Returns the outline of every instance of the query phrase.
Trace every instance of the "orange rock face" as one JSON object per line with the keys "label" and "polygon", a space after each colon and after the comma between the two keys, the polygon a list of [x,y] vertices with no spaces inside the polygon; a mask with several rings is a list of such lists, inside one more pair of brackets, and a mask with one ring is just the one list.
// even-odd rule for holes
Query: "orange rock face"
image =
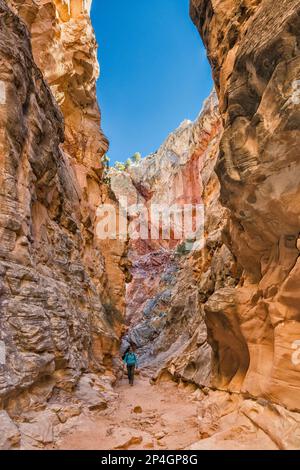
{"label": "orange rock face", "polygon": [[300,123],[299,76],[300,57],[299,50],[299,2],[295,0],[284,0],[280,2],[228,0],[224,9],[224,2],[191,0],[191,13],[207,48],[214,75],[224,126],[220,147],[221,155],[217,170],[221,183],[221,201],[230,211],[227,232],[229,247],[243,271],[238,287],[230,292],[220,291],[211,299],[205,310],[214,352],[215,372],[213,384],[234,391],[240,391],[281,404],[291,409],[300,410],[299,390],[300,382],[299,342],[300,336],[299,297],[299,209],[300,205],[299,166]]}
{"label": "orange rock face", "polygon": [[96,101],[95,84],[98,73],[95,40],[88,13],[89,1],[1,1],[0,6],[0,129],[1,159],[0,163],[1,197],[0,212],[1,340],[1,345],[5,350],[5,364],[0,366],[0,402],[13,414],[51,396],[53,390],[72,390],[83,371],[91,369],[102,372],[113,369],[112,361],[117,351],[124,307],[125,274],[122,261],[125,251],[124,243],[112,243],[108,246],[96,238],[96,208],[109,199],[108,189],[102,182],[102,170],[101,158],[109,144],[100,129],[100,112]]}

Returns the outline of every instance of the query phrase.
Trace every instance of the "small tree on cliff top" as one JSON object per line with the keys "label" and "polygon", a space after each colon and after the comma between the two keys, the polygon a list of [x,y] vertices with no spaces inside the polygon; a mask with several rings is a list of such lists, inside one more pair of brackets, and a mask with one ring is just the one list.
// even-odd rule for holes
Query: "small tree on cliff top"
{"label": "small tree on cliff top", "polygon": [[125,163],[125,169],[129,168],[132,164],[132,160],[129,158],[128,158]]}
{"label": "small tree on cliff top", "polygon": [[131,158],[131,160],[135,163],[139,163],[142,159],[142,157],[140,153],[138,152],[136,152]]}
{"label": "small tree on cliff top", "polygon": [[115,168],[120,171],[124,171],[126,168],[124,163],[120,162],[117,161],[115,164]]}
{"label": "small tree on cliff top", "polygon": [[106,154],[102,156],[101,161],[103,165],[107,168],[109,168],[110,159],[107,154]]}

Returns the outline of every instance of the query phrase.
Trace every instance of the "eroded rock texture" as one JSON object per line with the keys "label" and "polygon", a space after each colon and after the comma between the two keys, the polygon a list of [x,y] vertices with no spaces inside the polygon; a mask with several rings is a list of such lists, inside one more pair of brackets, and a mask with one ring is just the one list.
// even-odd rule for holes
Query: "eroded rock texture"
{"label": "eroded rock texture", "polygon": [[166,373],[180,379],[192,382],[200,386],[210,384],[211,368],[211,348],[207,342],[207,330],[204,320],[204,307],[214,292],[220,289],[229,289],[236,284],[236,267],[230,252],[223,243],[221,235],[226,221],[226,211],[219,202],[219,182],[214,170],[219,151],[219,143],[222,129],[216,96],[213,92],[195,122],[186,121],[170,135],[156,153],[146,158],[139,164],[131,166],[127,172],[112,172],[112,188],[119,199],[126,196],[130,204],[135,203],[142,204],[148,208],[153,204],[160,204],[169,207],[174,205],[203,204],[205,208],[204,217],[204,243],[191,242],[186,244],[184,239],[174,240],[130,240],[129,256],[132,262],[132,281],[127,288],[127,308],[126,317],[129,328],[127,339],[137,346],[141,364],[162,370],[160,377]]}
{"label": "eroded rock texture", "polygon": [[0,0],[0,142],[1,150],[0,177],[1,197],[0,224],[1,228],[0,259],[1,291],[0,340],[6,351],[6,364],[0,366],[0,402],[14,417],[29,406],[45,406],[45,400],[61,390],[69,391],[73,389],[82,373],[89,369],[100,372],[113,369],[112,359],[118,349],[118,343],[124,306],[124,274],[120,266],[125,249],[124,244],[100,242],[95,235],[97,206],[109,199],[108,191],[101,180],[102,172],[101,157],[107,148],[107,141],[100,130],[100,116],[95,93],[95,82],[98,71],[95,40],[88,13],[88,2],[79,0],[61,1],[6,1]]}
{"label": "eroded rock texture", "polygon": [[242,391],[256,397],[260,396],[299,411],[300,364],[298,352],[300,335],[299,296],[300,269],[299,260],[300,205],[299,166],[300,121],[299,78],[300,69],[299,42],[300,6],[298,0],[268,1],[215,1],[191,0],[191,13],[207,47],[219,98],[224,130],[220,145],[221,155],[217,170],[221,183],[221,201],[230,211],[227,233],[229,247],[243,271],[238,287],[228,296],[226,291],[211,300],[205,311],[215,356],[215,371],[213,383],[217,386],[234,391]]}
{"label": "eroded rock texture", "polygon": [[[143,164],[130,170],[134,187],[139,189],[138,200],[147,201],[158,199],[170,204],[175,200],[178,162],[187,175],[184,197],[202,200],[206,205],[205,233],[206,245],[203,249],[178,257],[178,250],[173,246],[163,246],[167,251],[148,252],[133,262],[133,283],[129,288],[128,308],[131,320],[137,311],[139,320],[128,337],[137,344],[143,361],[155,367],[162,367],[159,378],[170,377],[197,384],[204,392],[196,391],[199,403],[199,432],[202,439],[194,448],[299,448],[300,373],[299,262],[300,205],[299,166],[299,28],[299,1],[289,0],[277,3],[267,0],[233,1],[191,0],[191,15],[203,38],[212,67],[222,120],[215,149],[208,146],[210,153],[205,152],[201,140],[193,141],[187,153],[184,137],[190,125],[186,124],[169,137],[158,153],[147,158]],[[151,297],[146,303],[142,301],[145,291]],[[136,184],[136,174],[143,173]],[[214,163],[220,184],[215,178]],[[151,160],[161,168],[160,174]]]}
{"label": "eroded rock texture", "polygon": [[[182,146],[181,134],[176,131],[167,141],[174,139],[176,143],[175,149],[180,147],[185,164],[171,165],[174,174],[185,174],[181,202],[190,203],[192,193],[193,200],[204,205],[204,243],[191,245],[180,243],[173,247],[163,256],[158,252],[147,254],[133,263],[133,283],[127,287],[127,309],[132,316],[138,311],[137,304],[141,305],[141,321],[131,330],[129,338],[140,347],[140,352],[145,363],[161,371],[157,374],[159,379],[170,376],[201,387],[210,385],[212,372],[211,366],[212,350],[207,340],[208,329],[205,321],[205,309],[216,295],[221,291],[232,292],[239,277],[238,268],[232,255],[224,243],[222,233],[226,225],[227,212],[219,203],[220,187],[219,182],[214,170],[219,153],[219,144],[222,130],[216,97],[214,92],[206,103],[197,120],[189,128],[190,135],[186,147]],[[178,184],[178,178],[169,178],[168,185],[162,172],[161,179],[157,178],[154,183],[159,188],[160,200],[166,200],[169,194],[176,191]],[[173,162],[175,156],[163,145],[162,150],[164,160]],[[144,291],[150,294],[146,303],[139,303]],[[158,266],[154,270],[152,264]]]}

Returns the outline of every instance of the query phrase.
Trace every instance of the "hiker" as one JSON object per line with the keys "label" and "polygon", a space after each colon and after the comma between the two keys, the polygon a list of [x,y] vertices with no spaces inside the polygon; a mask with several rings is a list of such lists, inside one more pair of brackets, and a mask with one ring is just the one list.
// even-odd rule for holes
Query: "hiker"
{"label": "hiker", "polygon": [[133,386],[135,369],[136,368],[138,363],[136,354],[134,352],[131,346],[130,346],[124,356],[123,360],[127,367],[128,378],[129,382],[130,385]]}

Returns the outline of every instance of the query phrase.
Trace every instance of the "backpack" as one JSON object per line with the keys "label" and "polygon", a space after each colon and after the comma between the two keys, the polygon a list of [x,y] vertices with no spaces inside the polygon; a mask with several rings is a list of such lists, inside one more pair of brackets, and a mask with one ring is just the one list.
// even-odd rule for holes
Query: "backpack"
{"label": "backpack", "polygon": [[129,352],[130,347],[128,347],[124,352],[122,356],[122,360],[124,361],[126,357]]}
{"label": "backpack", "polygon": [[136,357],[134,353],[132,353],[128,352],[126,355],[126,361],[127,365],[132,366],[136,364]]}

